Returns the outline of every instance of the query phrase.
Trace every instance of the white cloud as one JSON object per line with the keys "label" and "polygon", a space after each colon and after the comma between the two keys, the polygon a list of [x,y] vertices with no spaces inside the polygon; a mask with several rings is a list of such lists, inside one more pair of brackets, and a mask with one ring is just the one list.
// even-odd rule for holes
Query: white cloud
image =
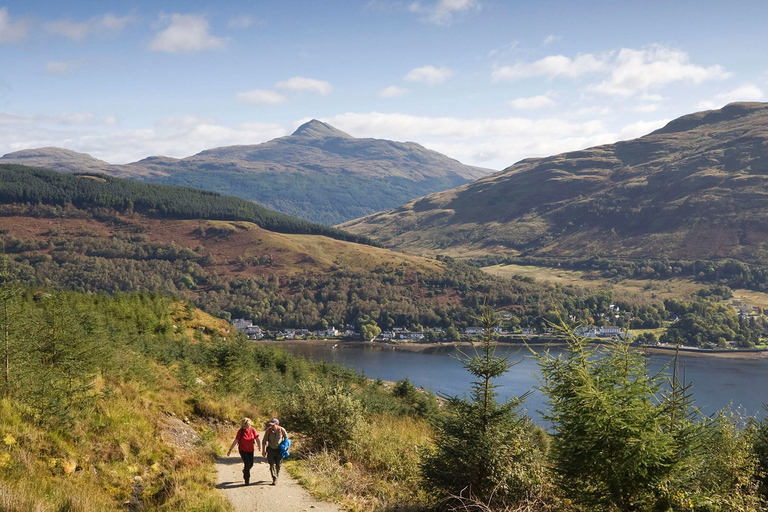
{"label": "white cloud", "polygon": [[480,3],[476,0],[440,0],[425,5],[420,1],[416,1],[410,5],[409,10],[424,15],[426,21],[439,25],[447,26],[453,22],[454,18],[457,13],[465,13],[474,10],[478,10],[481,8]]}
{"label": "white cloud", "polygon": [[658,104],[652,103],[646,104],[641,104],[634,107],[631,110],[642,113],[649,113],[654,112],[658,110]]}
{"label": "white cloud", "polygon": [[509,102],[510,106],[517,109],[530,110],[555,106],[556,104],[551,98],[546,95],[538,95],[533,97],[517,98]]}
{"label": "white cloud", "polygon": [[234,29],[244,29],[249,27],[253,25],[257,22],[256,18],[250,15],[241,15],[230,18],[227,24],[227,28]]}
{"label": "white cloud", "polygon": [[422,83],[429,85],[438,85],[443,83],[453,75],[453,71],[446,67],[437,68],[433,66],[429,65],[413,69],[405,75],[404,80],[413,82]]}
{"label": "white cloud", "polygon": [[577,122],[554,118],[525,118],[521,117],[464,119],[452,117],[423,117],[404,114],[371,112],[373,113],[348,113],[321,119],[338,128],[359,137],[381,138],[404,141],[417,141],[423,145],[466,163],[500,169],[524,158],[550,155],[615,141],[618,135],[608,130],[602,121],[593,119]]}
{"label": "white cloud", "polygon": [[661,102],[665,100],[665,99],[662,95],[658,94],[644,94],[639,97],[643,101],[657,102]]}
{"label": "white cloud", "polygon": [[644,101],[662,101],[663,97],[653,91],[675,82],[685,82],[697,85],[710,80],[721,80],[731,76],[722,66],[714,65],[706,67],[692,63],[686,52],[656,44],[640,50],[624,48],[619,51],[600,54],[579,54],[573,59],[563,55],[551,55],[533,62],[520,62],[506,66],[496,66],[492,72],[492,77],[495,82],[504,81],[513,82],[534,77],[561,78],[578,78],[592,73],[606,76],[601,82],[590,85],[586,90],[590,92],[623,97],[642,94]]}
{"label": "white cloud", "polygon": [[100,124],[101,122],[97,120],[95,114],[88,112],[76,112],[74,113],[67,113],[61,114],[52,118],[51,119],[52,124],[69,125],[87,125]]}
{"label": "white cloud", "polygon": [[122,30],[130,23],[136,21],[135,16],[127,16],[119,17],[111,13],[93,17],[83,22],[74,22],[67,20],[60,20],[43,24],[45,28],[49,33],[63,36],[76,41],[80,41],[84,39],[92,33],[106,33],[113,34]]}
{"label": "white cloud", "polygon": [[764,92],[757,86],[751,83],[747,83],[733,90],[715,95],[711,100],[702,101],[698,104],[698,108],[705,109],[712,109],[721,107],[729,103],[741,101],[762,101],[764,98]]}
{"label": "white cloud", "polygon": [[278,89],[294,91],[299,91],[314,92],[324,96],[329,95],[333,89],[329,82],[299,76],[295,76],[285,81],[279,82],[274,86]]}
{"label": "white cloud", "polygon": [[649,121],[641,121],[624,126],[620,131],[618,135],[618,140],[625,140],[632,139],[643,136],[666,125],[671,120],[667,119],[661,119],[663,120]]}
{"label": "white cloud", "polygon": [[242,93],[238,93],[236,96],[238,102],[249,105],[252,104],[259,104],[278,105],[286,103],[289,100],[284,96],[274,91],[268,90],[258,90],[258,89]]}
{"label": "white cloud", "polygon": [[561,39],[562,37],[563,36],[552,35],[548,35],[543,41],[542,46],[546,46]]}
{"label": "white cloud", "polygon": [[249,123],[232,126],[223,125],[215,119],[192,116],[164,119],[149,128],[129,130],[105,130],[79,126],[75,128],[73,124],[79,121],[94,125],[100,120],[86,113],[65,114],[49,117],[0,113],[0,154],[25,149],[52,146],[61,147],[90,154],[95,157],[113,163],[129,163],[155,154],[181,158],[215,147],[239,144],[255,144],[288,134],[288,127],[263,123]]}
{"label": "white cloud", "polygon": [[161,19],[166,22],[170,21],[170,25],[157,34],[148,47],[152,50],[171,53],[192,52],[214,49],[222,49],[226,44],[226,40],[209,34],[210,26],[205,17],[198,15],[173,14],[169,16],[162,16]]}
{"label": "white cloud", "polygon": [[46,73],[52,75],[67,76],[84,65],[85,61],[81,59],[80,60],[62,61],[51,61],[46,64]]}
{"label": "white cloud", "polygon": [[689,82],[697,85],[707,80],[723,80],[731,75],[718,65],[704,67],[691,63],[688,54],[680,50],[673,49],[660,45],[654,45],[644,50],[622,49],[611,64],[611,71],[608,79],[589,88],[595,92],[626,97],[664,86],[674,82]]}
{"label": "white cloud", "polygon": [[502,81],[508,81],[512,82],[532,77],[543,76],[551,78],[563,77],[576,78],[589,73],[599,72],[606,69],[610,54],[597,55],[591,54],[579,54],[573,59],[560,55],[548,56],[532,63],[517,63],[511,66],[505,66],[497,67],[492,73],[492,77],[495,82]]}
{"label": "white cloud", "polygon": [[6,7],[0,8],[0,43],[11,42],[25,38],[27,33],[27,23],[24,21],[20,21],[12,22]]}
{"label": "white cloud", "polygon": [[387,98],[399,97],[405,95],[410,91],[408,89],[396,86],[393,85],[385,88],[379,91],[378,94],[380,97]]}

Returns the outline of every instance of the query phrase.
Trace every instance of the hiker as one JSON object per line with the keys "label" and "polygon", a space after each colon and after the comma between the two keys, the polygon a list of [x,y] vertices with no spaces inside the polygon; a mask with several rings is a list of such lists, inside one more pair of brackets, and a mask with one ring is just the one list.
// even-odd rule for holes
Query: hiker
{"label": "hiker", "polygon": [[272,477],[272,485],[276,485],[280,470],[282,457],[280,451],[280,445],[287,437],[287,433],[284,428],[279,425],[279,420],[275,418],[270,421],[269,426],[265,431],[262,455],[267,457],[270,468],[270,473]]}
{"label": "hiker", "polygon": [[227,453],[228,457],[235,445],[238,444],[238,449],[244,464],[243,474],[245,485],[249,485],[250,481],[250,471],[254,463],[254,445],[261,450],[261,443],[259,439],[259,433],[252,426],[252,420],[246,417],[241,420],[240,427]]}

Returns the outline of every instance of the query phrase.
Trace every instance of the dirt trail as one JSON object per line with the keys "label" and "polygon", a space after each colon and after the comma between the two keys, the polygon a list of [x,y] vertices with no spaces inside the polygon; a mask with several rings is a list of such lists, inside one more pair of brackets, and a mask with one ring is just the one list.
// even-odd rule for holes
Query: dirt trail
{"label": "dirt trail", "polygon": [[216,465],[218,476],[218,483],[217,487],[232,504],[236,512],[341,512],[340,508],[336,505],[314,499],[283,468],[277,485],[272,487],[268,464],[265,457],[255,456],[254,465],[251,471],[251,484],[245,487],[242,476],[242,462],[238,454],[227,457],[222,457],[217,460]]}

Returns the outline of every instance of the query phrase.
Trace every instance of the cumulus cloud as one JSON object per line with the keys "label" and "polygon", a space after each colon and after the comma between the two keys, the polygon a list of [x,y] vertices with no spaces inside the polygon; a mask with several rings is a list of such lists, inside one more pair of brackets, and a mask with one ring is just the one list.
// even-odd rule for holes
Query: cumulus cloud
{"label": "cumulus cloud", "polygon": [[412,82],[421,83],[429,85],[438,85],[443,83],[453,75],[453,71],[446,67],[437,68],[433,66],[429,65],[413,69],[405,75],[404,80]]}
{"label": "cumulus cloud", "polygon": [[148,47],[152,50],[173,53],[188,53],[214,49],[221,49],[225,47],[227,40],[215,36],[210,33],[210,26],[205,16],[197,15],[173,14],[169,16],[161,16],[162,21],[170,25],[157,34]]}
{"label": "cumulus cloud", "polygon": [[537,96],[531,97],[517,98],[509,102],[510,106],[517,109],[530,110],[555,106],[556,104],[548,95],[538,95]]}
{"label": "cumulus cloud", "polygon": [[46,63],[46,73],[50,75],[67,76],[84,65],[85,61],[81,59],[80,60],[60,61],[53,61]]}
{"label": "cumulus cloud", "polygon": [[733,90],[715,95],[712,99],[703,101],[698,104],[698,108],[705,109],[712,109],[720,107],[732,102],[745,101],[762,101],[764,98],[764,91],[752,83],[747,83]]}
{"label": "cumulus cloud", "polygon": [[249,27],[253,25],[257,22],[256,18],[250,15],[241,15],[230,18],[227,24],[227,28],[234,29],[244,29]]}
{"label": "cumulus cloud", "polygon": [[638,50],[624,48],[616,56],[612,63],[610,75],[607,79],[591,88],[594,92],[626,97],[664,86],[674,82],[689,82],[697,85],[707,80],[722,80],[732,75],[718,65],[706,67],[691,63],[688,54],[680,50],[673,49],[660,45],[654,45],[646,49]]}
{"label": "cumulus cloud", "polygon": [[135,17],[131,15],[120,17],[110,13],[102,15],[93,17],[83,22],[75,22],[68,20],[60,20],[43,24],[44,28],[50,33],[63,36],[76,41],[80,41],[84,39],[89,35],[93,33],[106,33],[113,34],[122,30],[130,23],[136,21]]}
{"label": "cumulus cloud", "polygon": [[466,163],[500,169],[524,158],[549,155],[615,141],[618,135],[610,131],[601,120],[591,119],[577,122],[556,118],[528,118],[522,117],[465,119],[453,117],[427,117],[396,113],[346,113],[321,120],[358,137],[368,137],[407,141],[416,141],[429,148],[438,151]]}
{"label": "cumulus cloud", "polygon": [[657,111],[659,106],[655,103],[649,103],[637,105],[632,108],[633,111],[643,113],[649,113]]}
{"label": "cumulus cloud", "polygon": [[253,104],[257,104],[278,105],[286,103],[289,100],[284,96],[274,91],[258,89],[242,93],[238,93],[236,96],[238,102],[248,105]]}
{"label": "cumulus cloud", "polygon": [[569,78],[576,78],[586,74],[599,72],[606,69],[610,54],[597,55],[591,54],[579,54],[573,59],[560,55],[549,56],[531,63],[520,62],[510,66],[503,66],[495,68],[491,74],[494,82],[505,81],[513,82],[524,79],[541,76],[552,78],[564,77]]}
{"label": "cumulus cloud", "polygon": [[624,126],[620,131],[618,135],[618,140],[625,140],[632,139],[646,135],[664,126],[669,123],[670,119],[660,119],[662,120],[648,121],[641,121]]}
{"label": "cumulus cloud", "polygon": [[387,98],[399,97],[405,95],[410,91],[408,89],[396,86],[393,85],[385,88],[379,91],[378,94],[380,97]]}
{"label": "cumulus cloud", "polygon": [[428,3],[424,3],[420,1],[415,1],[409,6],[409,10],[423,15],[425,20],[434,24],[446,26],[451,24],[454,20],[456,14],[469,12],[473,10],[478,10],[481,8],[480,3],[476,0],[437,0],[439,1]]}
{"label": "cumulus cloud", "polygon": [[279,82],[274,86],[278,89],[303,92],[314,92],[324,96],[329,95],[333,89],[330,82],[297,76],[281,82]]}
{"label": "cumulus cloud", "polygon": [[492,79],[496,82],[506,81],[511,82],[537,77],[574,79],[587,75],[602,75],[606,77],[600,82],[591,84],[586,90],[590,92],[621,97],[641,95],[648,101],[662,101],[662,97],[654,91],[675,82],[685,82],[697,85],[710,80],[721,80],[732,76],[720,65],[702,66],[691,62],[689,55],[683,51],[656,44],[640,50],[624,48],[619,51],[600,54],[580,54],[573,58],[562,55],[551,55],[533,62],[518,62],[512,65],[496,66],[492,72]]}
{"label": "cumulus cloud", "polygon": [[20,21],[12,22],[6,7],[0,8],[0,43],[11,42],[25,38],[27,33],[27,23],[24,21]]}
{"label": "cumulus cloud", "polygon": [[113,163],[127,163],[154,155],[162,155],[182,158],[213,147],[241,144],[255,144],[288,134],[288,127],[264,123],[250,123],[228,126],[214,119],[197,116],[186,116],[164,119],[149,128],[127,130],[111,129],[107,131],[81,126],[73,127],[78,119],[94,125],[104,121],[86,113],[51,116],[20,115],[9,113],[0,113],[0,154],[25,149],[49,146],[61,147],[90,154],[95,157]]}

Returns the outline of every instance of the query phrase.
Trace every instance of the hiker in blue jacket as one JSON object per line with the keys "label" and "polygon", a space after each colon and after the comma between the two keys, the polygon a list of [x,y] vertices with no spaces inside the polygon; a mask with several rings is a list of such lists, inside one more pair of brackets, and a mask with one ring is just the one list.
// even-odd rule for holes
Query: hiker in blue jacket
{"label": "hiker in blue jacket", "polygon": [[279,425],[279,420],[275,418],[270,421],[268,428],[265,430],[262,455],[267,457],[270,468],[270,473],[272,477],[272,485],[276,485],[280,470],[282,457],[280,451],[280,445],[287,437],[287,433],[284,428]]}

